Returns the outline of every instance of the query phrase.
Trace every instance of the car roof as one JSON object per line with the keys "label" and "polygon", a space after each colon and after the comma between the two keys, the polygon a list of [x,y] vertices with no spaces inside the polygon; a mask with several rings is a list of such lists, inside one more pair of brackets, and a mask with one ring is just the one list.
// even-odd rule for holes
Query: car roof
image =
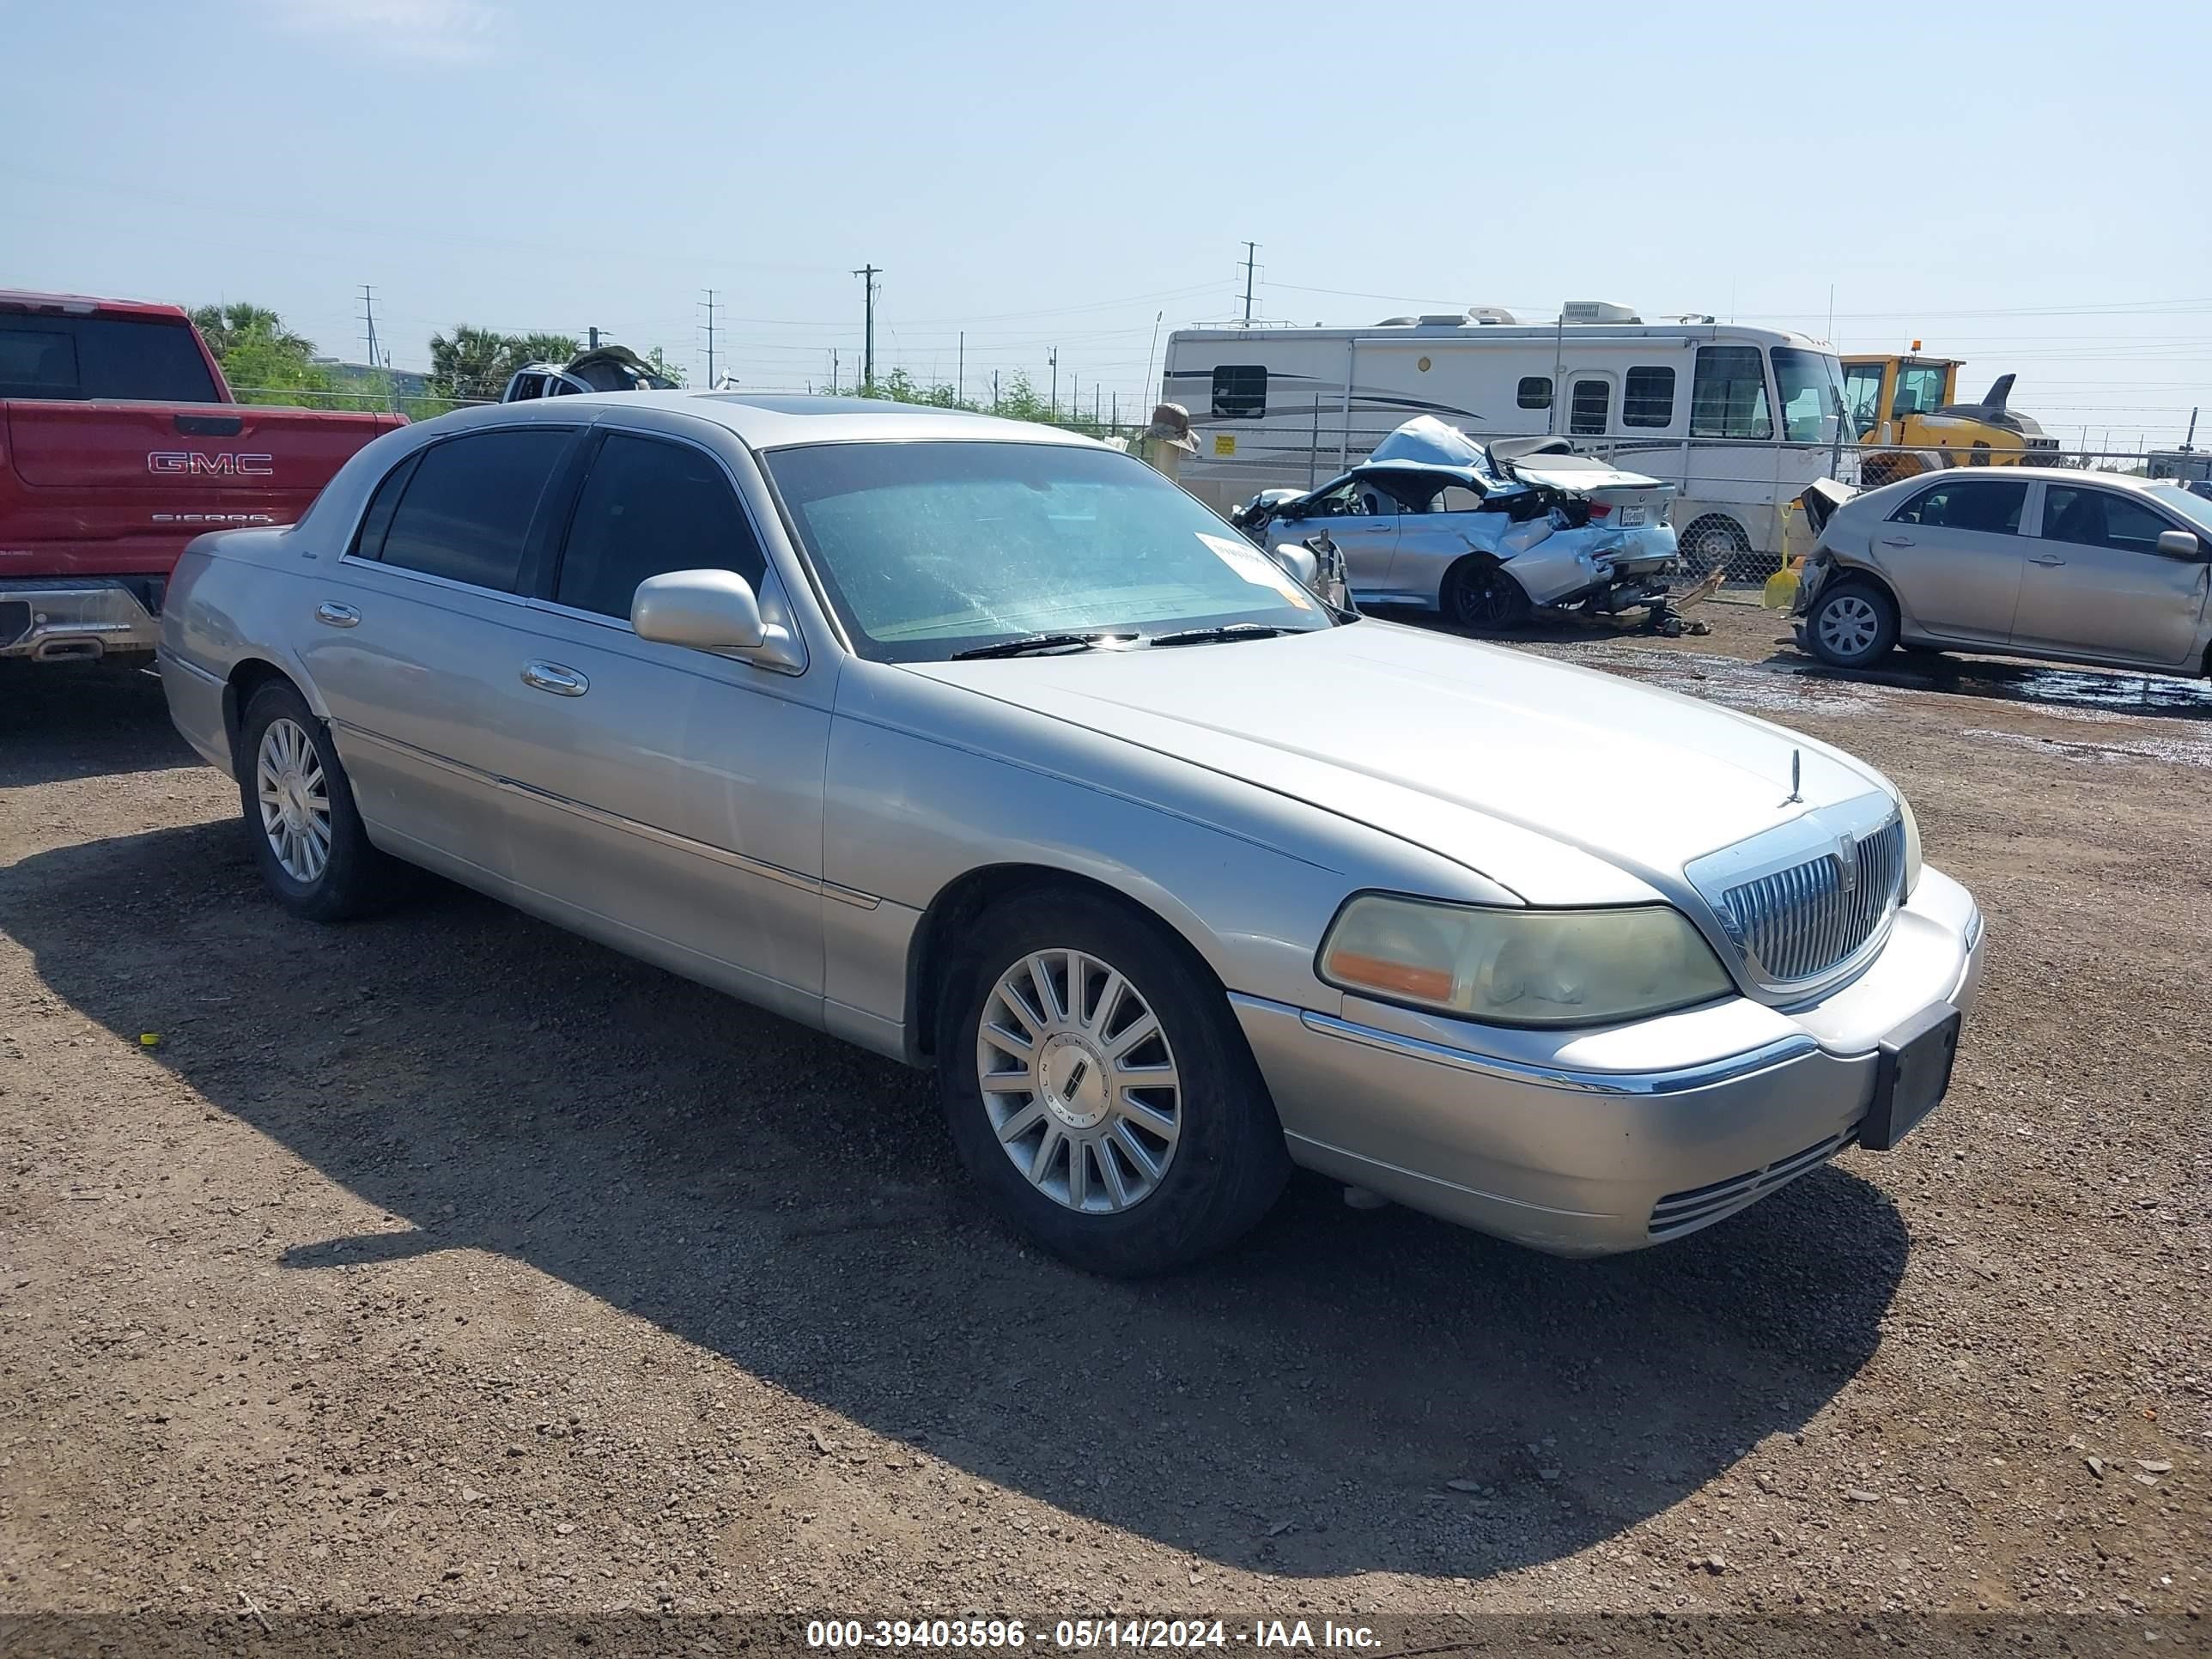
{"label": "car roof", "polygon": [[108,299],[76,295],[0,289],[0,311],[40,313],[150,319],[173,321],[185,319],[188,313],[179,306],[161,302]]}
{"label": "car roof", "polygon": [[731,431],[750,447],[757,450],[815,443],[926,440],[965,440],[1086,445],[1095,441],[1056,428],[965,411],[860,398],[678,390],[582,393],[462,412],[444,419],[477,423],[467,417],[479,414],[485,419],[574,419],[580,410],[603,408],[629,411],[653,408],[711,422]]}
{"label": "car roof", "polygon": [[1914,475],[1864,492],[1865,495],[1906,492],[1910,489],[1956,478],[2008,482],[2090,483],[2118,488],[2141,489],[2176,481],[2149,478],[2132,474],[2082,469],[2020,465],[1940,468]]}

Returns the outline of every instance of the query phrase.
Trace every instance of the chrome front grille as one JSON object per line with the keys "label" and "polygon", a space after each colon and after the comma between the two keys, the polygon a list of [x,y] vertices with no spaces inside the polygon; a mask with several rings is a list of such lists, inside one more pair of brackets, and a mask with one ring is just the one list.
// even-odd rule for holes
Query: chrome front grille
{"label": "chrome front grille", "polygon": [[1827,853],[1725,889],[1718,901],[1723,925],[1763,983],[1783,986],[1812,981],[1849,960],[1881,929],[1899,898],[1905,869],[1903,823],[1893,817],[1878,830]]}

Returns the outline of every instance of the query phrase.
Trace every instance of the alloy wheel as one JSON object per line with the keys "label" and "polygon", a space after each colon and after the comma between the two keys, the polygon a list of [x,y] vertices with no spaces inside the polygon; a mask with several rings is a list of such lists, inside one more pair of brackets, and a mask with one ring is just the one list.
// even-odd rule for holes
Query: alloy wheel
{"label": "alloy wheel", "polygon": [[991,1126],[1003,1151],[1031,1186],[1068,1209],[1095,1214],[1119,1213],[1143,1201],[1157,1189],[1176,1154],[1182,1124],[1177,1062],[1159,1019],[1134,986],[1110,963],[1078,949],[1052,948],[1030,953],[1005,971],[988,992],[978,1025],[975,1059],[978,1084]]}
{"label": "alloy wheel", "polygon": [[294,720],[279,717],[264,727],[257,752],[255,781],[264,836],[282,869],[295,880],[309,885],[319,879],[329,863],[331,838],[331,803],[321,760],[307,732]]}

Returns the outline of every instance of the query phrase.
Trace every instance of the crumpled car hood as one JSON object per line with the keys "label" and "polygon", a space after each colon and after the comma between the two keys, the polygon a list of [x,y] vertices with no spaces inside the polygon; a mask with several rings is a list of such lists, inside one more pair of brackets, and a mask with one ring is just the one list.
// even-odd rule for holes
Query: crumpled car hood
{"label": "crumpled car hood", "polygon": [[[1370,619],[1318,634],[1246,642],[993,661],[908,665],[921,674],[1218,771],[1389,833],[1469,866],[1536,903],[1597,902],[1571,880],[1572,864],[1517,854],[1529,830],[1641,878],[1677,884],[1687,861],[1817,809],[1886,787],[1878,772],[1811,740],[1735,712],[1528,653]],[[1801,801],[1790,802],[1793,752],[1802,753]]]}

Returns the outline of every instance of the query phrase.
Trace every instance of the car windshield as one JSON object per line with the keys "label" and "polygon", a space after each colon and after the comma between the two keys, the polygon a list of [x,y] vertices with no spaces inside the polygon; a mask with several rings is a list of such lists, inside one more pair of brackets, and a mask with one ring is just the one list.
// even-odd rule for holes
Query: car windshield
{"label": "car windshield", "polygon": [[1334,620],[1319,602],[1224,521],[1144,463],[1103,447],[1061,443],[987,441],[838,443],[770,450],[763,459],[805,553],[857,651],[878,660],[939,660],[984,646],[1041,635],[1152,634],[1243,623],[1296,632],[1328,628]]}
{"label": "car windshield", "polygon": [[1783,413],[1785,441],[1803,443],[1830,442],[1835,439],[1834,415],[1849,402],[1839,360],[1833,355],[1793,348],[1776,348],[1771,352]]}
{"label": "car windshield", "polygon": [[2147,493],[2160,506],[2179,516],[2207,535],[2212,535],[2212,501],[2179,484],[2161,483],[2152,486]]}

